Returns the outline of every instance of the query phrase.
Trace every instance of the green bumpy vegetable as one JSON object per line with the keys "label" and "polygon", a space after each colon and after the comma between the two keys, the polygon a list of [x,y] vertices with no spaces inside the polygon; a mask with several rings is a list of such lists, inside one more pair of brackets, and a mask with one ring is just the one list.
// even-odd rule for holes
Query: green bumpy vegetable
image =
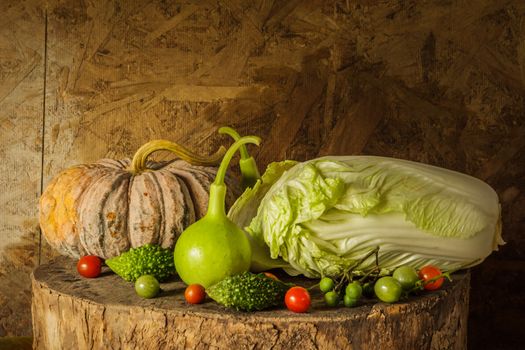
{"label": "green bumpy vegetable", "polygon": [[147,244],[137,248],[133,248],[117,257],[105,260],[106,265],[114,272],[127,281],[135,282],[141,275],[153,275],[157,280],[162,281],[175,274],[175,269],[172,249],[165,249],[157,245]]}
{"label": "green bumpy vegetable", "polygon": [[213,285],[206,290],[207,295],[217,302],[227,307],[232,307],[239,311],[250,311],[261,310],[281,305],[287,290],[290,287],[285,283],[270,278],[261,273],[255,274],[248,272],[226,278],[221,281]]}

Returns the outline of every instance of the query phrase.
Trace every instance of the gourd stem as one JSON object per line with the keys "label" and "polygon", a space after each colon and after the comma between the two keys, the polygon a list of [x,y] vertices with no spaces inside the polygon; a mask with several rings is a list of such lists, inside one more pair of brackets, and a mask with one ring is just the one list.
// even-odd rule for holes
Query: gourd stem
{"label": "gourd stem", "polygon": [[213,184],[219,185],[223,185],[226,171],[233,156],[238,149],[242,146],[249,143],[259,145],[261,140],[258,136],[245,136],[236,141],[226,152],[221,162],[215,179]]}
{"label": "gourd stem", "polygon": [[210,166],[219,164],[226,150],[222,145],[212,156],[201,156],[196,154],[184,147],[176,143],[166,140],[158,140],[153,140],[141,146],[134,155],[130,167],[130,172],[133,174],[139,174],[144,171],[147,170],[146,163],[147,158],[153,153],[160,150],[166,150],[172,152],[177,155],[180,159],[184,160],[193,165]]}
{"label": "gourd stem", "polygon": [[[230,127],[224,126],[226,127],[222,127],[217,131],[221,134],[226,134],[233,138],[235,140],[233,141],[238,141],[241,137],[237,131]],[[247,149],[246,145],[242,145],[239,149],[240,155],[241,155],[241,159],[247,159],[250,157],[248,152]]]}
{"label": "gourd stem", "polygon": [[225,217],[225,197],[227,189],[224,182],[226,171],[233,156],[240,147],[248,143],[259,145],[260,141],[260,138],[256,136],[245,136],[236,141],[226,152],[221,162],[214,181],[211,185],[209,198],[208,209],[206,215],[208,217]]}
{"label": "gourd stem", "polygon": [[[250,156],[245,145],[242,145],[239,150],[241,155],[241,158],[239,162],[239,165],[242,177],[242,185],[243,189],[249,188],[254,186],[256,182],[260,179],[260,174],[256,163],[254,158]],[[241,138],[239,134],[233,129],[229,127],[222,127],[219,129],[219,133],[228,135],[232,137],[236,141]]]}

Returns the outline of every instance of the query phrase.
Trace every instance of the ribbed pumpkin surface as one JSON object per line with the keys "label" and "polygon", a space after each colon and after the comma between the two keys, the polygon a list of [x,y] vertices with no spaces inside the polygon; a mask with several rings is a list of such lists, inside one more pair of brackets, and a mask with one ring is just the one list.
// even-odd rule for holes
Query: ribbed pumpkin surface
{"label": "ribbed pumpkin surface", "polygon": [[[177,238],[185,228],[204,215],[207,209],[209,188],[215,177],[216,167],[190,165],[182,159],[167,163],[146,162],[148,170],[134,176],[129,170],[130,160],[121,160],[103,159],[95,163],[76,166],[63,171],[54,178],[41,196],[40,205],[40,223],[43,234],[49,244],[62,254],[74,257],[91,254],[104,258],[110,258],[118,255],[132,247],[137,247],[147,243],[158,244],[166,248],[173,247]],[[240,193],[238,182],[228,180],[227,206],[231,205]]]}

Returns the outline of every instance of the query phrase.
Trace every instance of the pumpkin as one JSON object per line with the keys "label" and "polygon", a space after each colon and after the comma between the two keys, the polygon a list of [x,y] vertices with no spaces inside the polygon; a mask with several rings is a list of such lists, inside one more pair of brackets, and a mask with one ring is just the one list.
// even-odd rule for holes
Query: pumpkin
{"label": "pumpkin", "polygon": [[[205,215],[207,209],[209,188],[214,179],[217,168],[212,166],[219,163],[225,151],[223,146],[211,157],[199,157],[183,147],[165,140],[154,140],[142,146],[136,153],[132,161],[128,159],[121,160],[103,159],[91,164],[82,164],[62,171],[50,182],[41,196],[39,208],[39,219],[42,232],[48,243],[61,254],[77,258],[84,255],[92,254],[105,259],[117,256],[133,247],[138,247],[148,243],[160,245],[165,248],[173,248],[177,238],[186,227]],[[150,154],[160,149],[173,151],[180,159],[168,162],[154,162],[147,159]],[[231,205],[240,192],[239,183],[230,178],[228,182],[228,190],[227,204]]]}

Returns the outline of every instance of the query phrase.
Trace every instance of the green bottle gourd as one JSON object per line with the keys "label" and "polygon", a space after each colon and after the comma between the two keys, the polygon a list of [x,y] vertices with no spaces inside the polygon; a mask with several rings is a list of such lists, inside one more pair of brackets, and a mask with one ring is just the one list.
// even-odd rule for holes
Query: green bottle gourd
{"label": "green bottle gourd", "polygon": [[[261,177],[256,163],[254,158],[249,155],[246,145],[242,145],[239,149],[240,155],[239,165],[241,173],[241,183],[243,191],[244,189],[253,187],[260,178]],[[217,131],[221,134],[226,134],[233,138],[235,142],[241,138],[237,131],[230,127],[222,127]]]}
{"label": "green bottle gourd", "polygon": [[187,284],[199,284],[206,288],[228,277],[248,271],[251,261],[251,247],[248,239],[242,230],[227,217],[225,211],[225,197],[227,189],[224,183],[224,178],[229,164],[236,151],[242,146],[249,143],[259,145],[260,138],[253,136],[247,136],[239,139],[228,149],[220,165],[215,179],[210,188],[208,208],[206,215],[186,229],[177,240],[174,252],[174,261],[176,270],[180,278]]}

